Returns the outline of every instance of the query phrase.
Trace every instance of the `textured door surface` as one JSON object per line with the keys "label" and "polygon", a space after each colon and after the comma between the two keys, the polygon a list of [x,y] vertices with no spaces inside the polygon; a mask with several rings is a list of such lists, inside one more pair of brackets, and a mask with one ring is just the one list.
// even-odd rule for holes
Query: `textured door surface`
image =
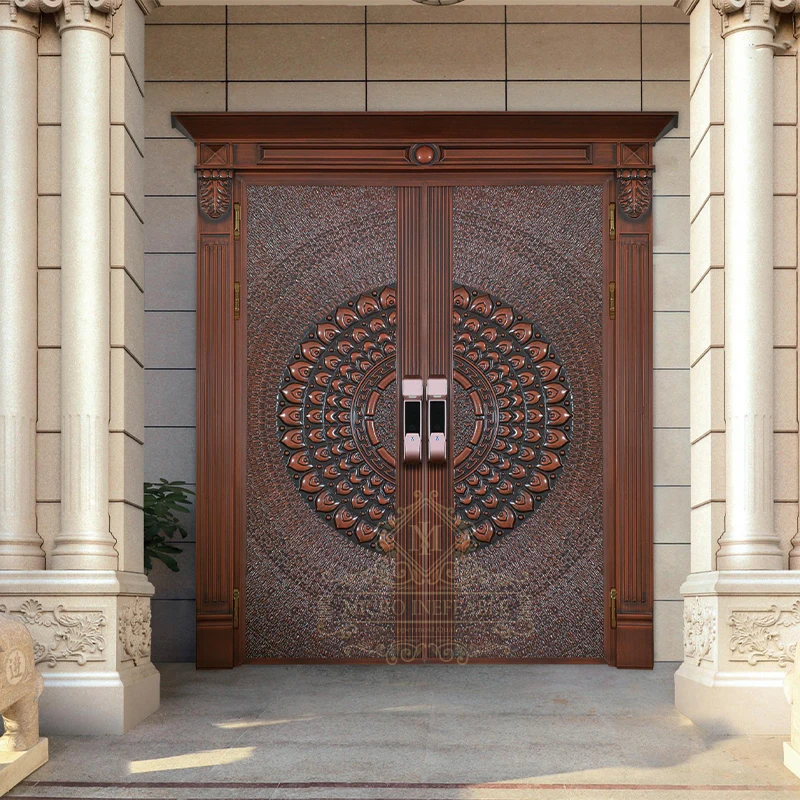
{"label": "textured door surface", "polygon": [[[375,659],[388,661],[498,659],[599,659],[603,657],[603,191],[601,184],[517,186],[394,187],[250,185],[247,189],[247,427],[246,656],[251,659]],[[447,381],[446,454],[439,462],[427,451],[428,405],[422,403],[422,463],[404,463],[400,385],[407,378]]]}
{"label": "textured door surface", "polygon": [[394,187],[252,186],[247,189],[247,318],[248,399],[246,579],[246,656],[251,659],[386,658],[394,644],[394,560],[382,555],[378,522],[390,525],[395,513],[395,386],[397,242],[397,201]]}
{"label": "textured door surface", "polygon": [[470,658],[603,658],[603,647],[603,341],[602,320],[604,189],[596,185],[468,186],[453,189],[454,365],[453,421],[456,517],[461,523],[455,533],[453,637],[457,647]]}

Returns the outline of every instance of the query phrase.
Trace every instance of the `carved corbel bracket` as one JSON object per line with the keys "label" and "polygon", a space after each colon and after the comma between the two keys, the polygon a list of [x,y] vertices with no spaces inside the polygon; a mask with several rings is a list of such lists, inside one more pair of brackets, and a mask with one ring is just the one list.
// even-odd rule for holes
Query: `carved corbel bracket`
{"label": "carved corbel bracket", "polygon": [[617,167],[616,171],[619,209],[630,219],[636,219],[646,214],[650,209],[652,194],[652,181],[653,169],[651,144],[646,142],[635,142],[633,143],[620,143],[617,155]]}
{"label": "carved corbel bracket", "polygon": [[617,169],[618,197],[619,209],[629,218],[636,219],[647,213],[650,209],[652,196],[652,178],[653,170],[649,168],[632,169],[628,168]]}
{"label": "carved corbel bracket", "polygon": [[227,169],[207,169],[201,168],[197,170],[198,182],[198,205],[203,214],[210,219],[217,220],[229,212],[231,204],[233,170]]}

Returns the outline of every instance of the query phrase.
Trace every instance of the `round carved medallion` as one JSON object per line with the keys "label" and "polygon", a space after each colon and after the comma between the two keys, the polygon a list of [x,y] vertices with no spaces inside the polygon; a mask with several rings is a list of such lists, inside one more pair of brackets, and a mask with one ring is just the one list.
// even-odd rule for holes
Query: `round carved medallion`
{"label": "round carved medallion", "polygon": [[[395,520],[396,318],[396,291],[389,285],[348,300],[308,331],[285,370],[277,401],[277,428],[286,466],[304,500],[334,528],[365,546],[389,553],[395,546],[390,532]],[[554,349],[535,325],[508,305],[478,290],[456,285],[453,296],[454,366],[453,416],[455,509],[459,523],[454,532],[454,547],[463,552],[489,545],[532,513],[557,480],[569,449],[572,397],[567,377]]]}

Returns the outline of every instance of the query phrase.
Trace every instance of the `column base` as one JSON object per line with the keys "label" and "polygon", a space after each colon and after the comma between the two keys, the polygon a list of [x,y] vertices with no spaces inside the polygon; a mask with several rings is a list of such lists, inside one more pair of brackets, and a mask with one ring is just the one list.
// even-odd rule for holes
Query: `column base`
{"label": "column base", "polygon": [[40,738],[36,745],[26,751],[0,751],[0,797],[4,795],[19,783],[48,761],[48,739]]}
{"label": "column base", "polygon": [[131,670],[77,674],[73,672],[49,674],[42,669],[45,681],[44,691],[39,700],[40,728],[49,735],[84,735],[125,734],[157,710],[160,704],[160,675],[152,663]]}
{"label": "column base", "polygon": [[800,777],[800,753],[793,748],[790,742],[784,742],[784,766],[797,776]]}
{"label": "column base", "polygon": [[0,609],[26,625],[34,640],[34,656],[37,667],[44,679],[44,690],[39,700],[41,731],[46,734],[87,735],[124,734],[158,708],[160,696],[160,675],[150,661],[151,635],[150,597],[154,590],[144,574],[99,570],[0,571]]}
{"label": "column base", "polygon": [[785,676],[783,672],[756,672],[751,675],[744,675],[740,672],[714,672],[684,663],[675,674],[675,706],[678,711],[705,730],[722,735],[788,735],[790,730],[790,706],[785,697],[783,686]]}
{"label": "column base", "polygon": [[784,690],[784,682],[794,662],[800,636],[800,572],[783,570],[697,572],[689,576],[681,588],[684,599],[684,662],[675,676],[675,703],[677,710],[704,729],[721,734],[755,734],[788,735],[790,730],[790,706]]}

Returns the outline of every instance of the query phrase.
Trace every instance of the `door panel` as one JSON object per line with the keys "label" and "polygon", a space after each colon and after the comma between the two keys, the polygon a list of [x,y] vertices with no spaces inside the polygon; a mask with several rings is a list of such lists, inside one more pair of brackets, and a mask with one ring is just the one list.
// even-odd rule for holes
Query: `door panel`
{"label": "door panel", "polygon": [[453,188],[453,247],[455,372],[453,415],[455,446],[455,505],[458,518],[473,523],[456,539],[457,555],[454,563],[455,641],[473,658],[599,659],[604,657],[603,402],[604,187],[599,185],[462,186]]}
{"label": "door panel", "polygon": [[[253,185],[247,186],[247,424],[246,657],[252,659],[339,659],[386,658],[394,644],[394,559],[378,556],[377,522],[390,523],[395,513],[395,353],[397,250],[397,195],[394,187]],[[365,410],[353,422],[352,409]]]}
{"label": "door panel", "polygon": [[[338,186],[249,186],[247,192],[248,413],[246,651],[250,659],[384,659],[390,661],[496,659],[602,659],[604,618],[603,481],[603,184],[518,186],[390,187]],[[429,407],[422,402],[422,460],[405,462],[398,378],[447,381],[445,459],[435,461],[428,446]]]}

